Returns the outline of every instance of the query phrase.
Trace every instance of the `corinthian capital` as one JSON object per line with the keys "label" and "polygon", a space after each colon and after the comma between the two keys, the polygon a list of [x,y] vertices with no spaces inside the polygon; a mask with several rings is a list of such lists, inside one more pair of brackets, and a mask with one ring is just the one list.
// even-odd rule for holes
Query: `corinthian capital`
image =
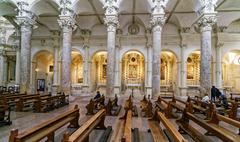
{"label": "corinthian capital", "polygon": [[208,30],[212,30],[212,26],[217,22],[217,19],[215,14],[211,14],[209,15],[204,15],[200,18],[198,22],[198,26],[200,27],[202,31]]}
{"label": "corinthian capital", "polygon": [[16,16],[18,24],[21,26],[32,26],[36,23],[35,21],[37,18],[37,16],[29,10],[29,4],[26,2],[22,0],[23,1],[19,1],[17,4],[18,16]]}
{"label": "corinthian capital", "polygon": [[156,26],[161,26],[162,27],[165,23],[166,19],[165,15],[156,15],[158,16],[153,16],[151,17],[151,21],[150,22],[153,27]]}
{"label": "corinthian capital", "polygon": [[72,30],[76,28],[76,23],[75,19],[71,16],[66,16],[60,15],[62,16],[59,16],[58,22],[60,27],[64,30],[68,30],[66,31],[71,30]]}
{"label": "corinthian capital", "polygon": [[116,31],[116,30],[119,25],[118,16],[107,16],[104,18],[104,22],[107,26],[107,30],[110,31]]}

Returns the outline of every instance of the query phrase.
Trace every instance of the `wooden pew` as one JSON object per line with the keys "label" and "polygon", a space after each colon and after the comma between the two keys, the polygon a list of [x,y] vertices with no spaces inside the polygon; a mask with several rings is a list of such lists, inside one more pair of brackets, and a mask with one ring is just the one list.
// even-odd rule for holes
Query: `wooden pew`
{"label": "wooden pew", "polygon": [[240,103],[235,101],[233,102],[231,102],[231,108],[228,112],[229,118],[233,118],[232,119],[240,121],[239,117],[238,119],[237,116],[237,112],[240,105]]}
{"label": "wooden pew", "polygon": [[164,112],[165,116],[168,118],[174,117],[172,114],[172,108],[171,101],[167,101],[160,96],[159,96],[156,102],[155,101],[156,107],[157,108],[162,112]]}
{"label": "wooden pew", "polygon": [[218,114],[217,115],[216,108],[214,105],[214,109],[212,113],[211,118],[208,122],[210,124],[215,127],[220,128],[218,129],[223,129],[224,131],[230,135],[233,134],[231,131],[226,131],[228,130],[224,128],[220,126],[219,127],[219,122],[222,121],[239,129],[240,131],[240,121],[235,120],[226,116],[225,116]]}
{"label": "wooden pew", "polygon": [[44,97],[40,96],[36,97],[36,99],[33,103],[33,108],[35,112],[45,112],[50,111],[63,106],[69,103],[64,102],[64,100],[63,99],[67,97],[63,94],[60,95],[52,96],[42,96]]}
{"label": "wooden pew", "polygon": [[42,98],[50,96],[50,94],[44,95],[33,94],[31,95],[26,96],[22,96],[19,98],[20,99],[16,101],[16,106],[15,111],[23,111],[24,107],[29,105],[34,104],[35,100],[36,102],[39,97]]}
{"label": "wooden pew", "polygon": [[213,141],[209,139],[209,138],[202,134],[197,130],[190,125],[189,126],[189,122],[190,120],[197,124],[201,127],[208,131],[207,135],[208,134],[211,134],[219,138],[224,141],[229,142],[236,142],[240,140],[240,136],[236,135],[238,134],[233,134],[231,133],[227,130],[212,125],[194,115],[189,112],[188,108],[186,108],[183,113],[182,118],[176,121],[180,128],[180,131],[188,133],[192,138],[194,140],[198,142],[208,142]]}
{"label": "wooden pew", "polygon": [[115,97],[112,101],[109,97],[109,100],[106,106],[105,107],[107,115],[111,115],[116,116],[118,115],[122,107],[121,105],[118,105],[118,98],[116,95]]}
{"label": "wooden pew", "polygon": [[[153,118],[148,120],[149,131],[150,131],[153,137],[154,141],[155,142],[166,142],[168,141],[167,137],[173,141],[176,142],[187,142],[187,141],[178,131],[173,125],[164,115],[164,114],[157,110],[156,110],[154,115]],[[170,136],[164,134],[164,132],[160,127],[159,122],[162,123],[169,133]]]}
{"label": "wooden pew", "polygon": [[0,105],[0,126],[7,125],[11,125],[12,123],[10,119],[10,115],[11,111],[10,107],[6,105]]}
{"label": "wooden pew", "polygon": [[192,107],[194,111],[194,113],[199,112],[204,113],[206,116],[205,120],[206,119],[210,119],[212,113],[214,108],[214,104],[211,100],[210,103],[206,103],[199,101],[201,100],[195,99],[188,97],[188,102],[192,102],[191,101],[195,102],[195,104],[191,103],[190,104]]}
{"label": "wooden pew", "polygon": [[77,105],[74,108],[74,109],[68,111],[54,118],[48,120],[24,131],[24,132],[19,133],[18,129],[11,130],[11,132],[9,138],[9,142],[34,142],[39,141],[47,137],[47,141],[50,142],[50,141],[53,142],[54,140],[54,133],[59,129],[69,123],[70,123],[69,127],[74,128],[78,128],[79,126],[78,122],[79,118],[79,109]]}
{"label": "wooden pew", "polygon": [[69,133],[65,133],[63,138],[62,142],[77,142],[88,141],[89,139],[89,134],[96,128],[102,129],[106,129],[104,122],[105,121],[106,111],[105,109],[102,109],[99,111],[94,115],[86,122],[72,134],[70,135]]}
{"label": "wooden pew", "polygon": [[144,112],[144,117],[152,117],[153,115],[153,111],[152,113],[153,110],[152,103],[150,99],[148,100],[147,100],[145,95],[144,94],[143,100],[140,101],[140,109],[141,107],[143,114]]}
{"label": "wooden pew", "polygon": [[86,105],[87,113],[85,114],[89,115],[92,115],[96,113],[97,111],[102,109],[103,107],[104,109],[105,97],[106,96],[101,96],[100,98],[96,99],[90,99],[89,103]]}
{"label": "wooden pew", "polygon": [[133,134],[134,142],[139,142],[139,130],[138,128],[134,128],[132,134],[132,116],[134,116],[133,112],[135,108],[134,108],[132,100],[132,98],[130,95],[129,98],[125,101],[124,106],[125,111],[124,116],[120,117],[120,119],[124,120],[123,134],[121,140],[121,142],[132,142],[132,136]]}
{"label": "wooden pew", "polygon": [[124,129],[123,136],[121,140],[121,142],[132,142],[132,110],[128,110],[127,113],[125,120],[125,124]]}

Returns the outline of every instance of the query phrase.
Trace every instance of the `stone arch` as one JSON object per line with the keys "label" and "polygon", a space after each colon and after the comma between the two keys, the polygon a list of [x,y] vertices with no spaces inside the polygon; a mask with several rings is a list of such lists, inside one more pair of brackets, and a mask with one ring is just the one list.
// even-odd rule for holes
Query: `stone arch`
{"label": "stone arch", "polygon": [[[32,63],[32,67],[31,71],[32,79],[31,81],[32,89],[36,91],[47,92],[51,92],[51,88],[53,81],[53,53],[47,50],[41,50],[33,54]],[[44,82],[44,85],[41,89],[40,84],[41,80],[42,81]]]}
{"label": "stone arch", "polygon": [[187,85],[190,86],[195,86],[200,84],[200,64],[201,54],[199,50],[194,50],[196,51],[193,51],[188,55],[186,60],[187,66]]}
{"label": "stone arch", "polygon": [[132,88],[136,89],[141,92],[144,91],[145,81],[145,58],[143,53],[137,50],[129,50],[125,52],[121,58],[121,87],[122,91],[131,91]]}
{"label": "stone arch", "polygon": [[84,69],[83,68],[83,57],[80,51],[76,49],[72,49],[71,54],[71,80],[72,84],[82,84],[83,82],[83,77],[84,79],[83,73]]}
{"label": "stone arch", "polygon": [[103,50],[99,50],[95,52],[94,53],[91,57],[91,64],[90,66],[91,70],[90,77],[91,83],[90,87],[91,91],[100,90],[101,92],[105,92],[106,82],[106,78],[107,72],[106,74],[107,68],[107,51]]}
{"label": "stone arch", "polygon": [[222,84],[224,89],[235,92],[239,92],[240,91],[239,87],[240,79],[239,75],[240,69],[240,49],[233,49],[231,50],[227,50],[229,51],[224,53],[222,57],[222,78],[223,82]]}
{"label": "stone arch", "polygon": [[178,66],[177,62],[178,60],[176,55],[173,51],[169,50],[164,50],[162,51],[161,52],[161,65],[160,69],[161,73],[160,79],[161,83],[161,90],[169,91],[173,91],[177,84],[178,80],[177,80],[178,78],[176,77],[178,74],[177,70]]}

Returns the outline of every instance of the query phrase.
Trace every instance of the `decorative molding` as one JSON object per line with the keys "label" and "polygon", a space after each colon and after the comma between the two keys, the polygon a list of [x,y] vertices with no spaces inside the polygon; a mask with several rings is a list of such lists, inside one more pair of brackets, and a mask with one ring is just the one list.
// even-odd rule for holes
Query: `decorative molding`
{"label": "decorative molding", "polygon": [[137,35],[138,34],[140,29],[138,24],[134,23],[132,24],[128,27],[128,33],[130,33],[132,35]]}
{"label": "decorative molding", "polygon": [[180,30],[181,33],[189,33],[190,31],[190,27],[182,27]]}
{"label": "decorative molding", "polygon": [[161,27],[165,24],[166,18],[164,14],[163,15],[153,16],[151,18],[150,25],[151,23],[152,27],[158,26],[162,26]]}

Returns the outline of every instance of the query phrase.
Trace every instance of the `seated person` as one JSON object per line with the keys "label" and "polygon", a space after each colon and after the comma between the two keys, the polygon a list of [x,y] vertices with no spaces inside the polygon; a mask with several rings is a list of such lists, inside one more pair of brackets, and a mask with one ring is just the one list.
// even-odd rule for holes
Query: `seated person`
{"label": "seated person", "polygon": [[97,93],[95,97],[93,98],[96,99],[97,99],[101,97],[101,95],[99,91],[97,91]]}
{"label": "seated person", "polygon": [[104,94],[102,94],[103,99],[101,100],[100,104],[104,106],[105,98]]}
{"label": "seated person", "polygon": [[201,101],[205,103],[209,103],[209,99],[210,101],[208,94],[205,94],[205,95],[202,99]]}

